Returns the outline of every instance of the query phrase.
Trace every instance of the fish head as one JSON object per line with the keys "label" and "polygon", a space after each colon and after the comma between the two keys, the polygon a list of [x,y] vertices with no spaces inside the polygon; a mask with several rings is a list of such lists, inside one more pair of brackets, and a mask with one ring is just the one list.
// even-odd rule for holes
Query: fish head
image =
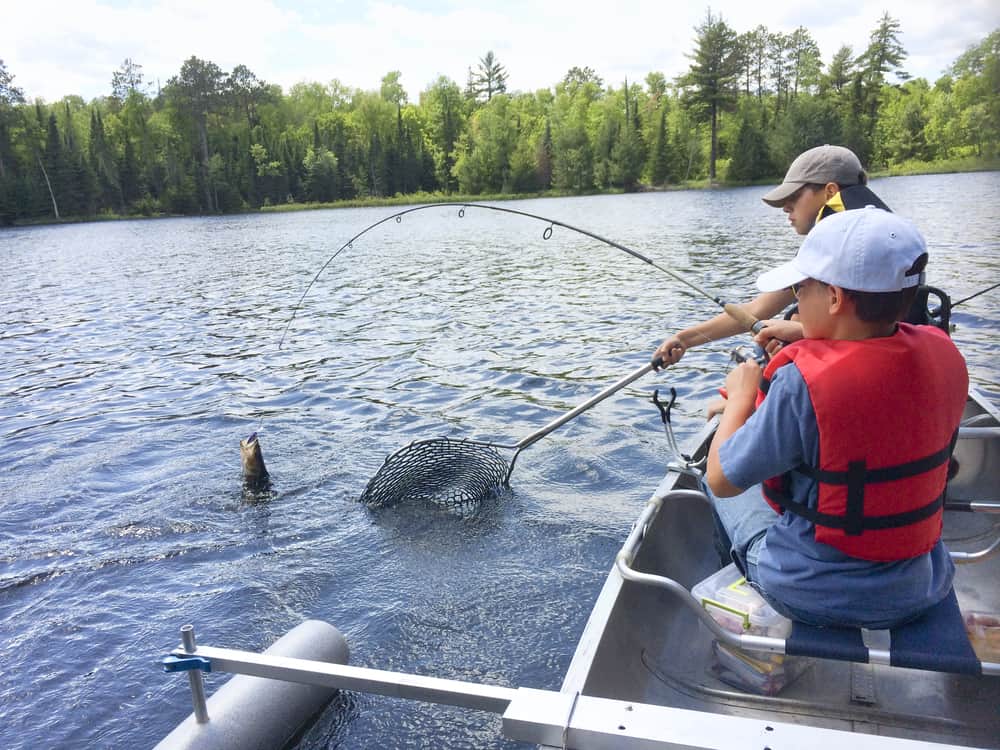
{"label": "fish head", "polygon": [[251,480],[262,480],[268,476],[268,473],[264,463],[261,446],[256,431],[240,442],[240,449],[244,479]]}

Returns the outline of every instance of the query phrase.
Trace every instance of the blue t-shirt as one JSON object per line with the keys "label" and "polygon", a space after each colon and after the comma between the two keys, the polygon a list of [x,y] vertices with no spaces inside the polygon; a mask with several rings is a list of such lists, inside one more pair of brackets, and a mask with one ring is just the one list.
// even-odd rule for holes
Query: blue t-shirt
{"label": "blue t-shirt", "polygon": [[[940,539],[930,552],[910,559],[891,562],[875,562],[850,557],[832,546],[815,541],[813,523],[788,511],[776,518],[758,549],[757,584],[771,597],[814,624],[885,628],[909,620],[943,599],[951,589],[955,568],[947,551]],[[803,464],[818,465],[819,432],[805,380],[793,362],[779,368],[772,379],[767,397],[749,420],[720,447],[720,465],[728,481],[739,487],[750,487]],[[793,499],[815,509],[818,495],[817,482],[795,472],[789,490]]]}

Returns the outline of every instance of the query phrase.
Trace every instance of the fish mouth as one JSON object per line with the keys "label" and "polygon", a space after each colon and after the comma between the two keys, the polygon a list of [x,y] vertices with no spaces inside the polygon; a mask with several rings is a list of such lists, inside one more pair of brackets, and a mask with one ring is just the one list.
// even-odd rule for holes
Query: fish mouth
{"label": "fish mouth", "polygon": [[241,445],[247,447],[251,447],[257,443],[257,432],[255,431],[248,436],[245,440],[241,441]]}

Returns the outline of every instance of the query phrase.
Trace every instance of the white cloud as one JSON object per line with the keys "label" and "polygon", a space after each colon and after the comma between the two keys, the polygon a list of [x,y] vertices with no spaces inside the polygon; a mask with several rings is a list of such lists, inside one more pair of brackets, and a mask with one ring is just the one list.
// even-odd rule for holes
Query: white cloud
{"label": "white cloud", "polygon": [[142,65],[146,81],[153,85],[177,74],[184,60],[193,55],[215,62],[227,70],[241,63],[262,69],[279,61],[283,50],[280,42],[298,23],[297,14],[279,9],[269,0],[222,0],[208,4],[191,0],[155,2],[145,6],[114,7],[110,2],[98,0],[77,0],[70,2],[19,3],[5,13],[4,31],[0,31],[0,44],[7,67],[27,94],[53,100],[72,92],[89,98],[110,92],[111,75],[127,57]]}
{"label": "white cloud", "polygon": [[[442,74],[463,85],[468,70],[491,48],[508,70],[511,89],[532,90],[555,85],[571,66],[592,67],[608,84],[618,84],[626,77],[641,82],[648,72],[659,71],[671,78],[687,69],[697,26],[704,19],[707,5],[636,2],[597,5],[568,0],[511,0],[506,3],[431,1],[318,2],[314,0],[177,0],[156,0],[140,5],[124,0],[42,0],[9,4],[0,33],[0,54],[25,93],[52,101],[72,92],[89,99],[109,92],[111,76],[127,56],[142,65],[148,83],[165,83],[192,54],[215,63],[225,70],[244,63],[260,77],[288,88],[299,80],[325,82],[337,78],[350,87],[375,89],[386,72],[399,69],[412,99]],[[740,33],[760,24],[787,32],[803,24],[816,39],[827,62],[843,43],[862,52],[884,9],[900,21],[908,71],[933,80],[967,47],[1000,25],[1000,4],[987,0],[945,4],[923,0],[887,0],[875,7],[856,4],[817,14],[815,7],[753,4],[735,0],[717,0],[709,5]]]}

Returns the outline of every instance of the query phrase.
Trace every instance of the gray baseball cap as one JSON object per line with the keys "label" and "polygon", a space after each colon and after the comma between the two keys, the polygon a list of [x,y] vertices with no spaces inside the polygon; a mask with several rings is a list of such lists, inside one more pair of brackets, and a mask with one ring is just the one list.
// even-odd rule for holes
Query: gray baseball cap
{"label": "gray baseball cap", "polygon": [[867,183],[867,176],[857,156],[850,149],[840,146],[824,145],[807,150],[799,155],[791,164],[782,183],[763,196],[762,200],[773,207],[781,207],[784,201],[804,184],[824,184],[833,182],[842,187]]}

